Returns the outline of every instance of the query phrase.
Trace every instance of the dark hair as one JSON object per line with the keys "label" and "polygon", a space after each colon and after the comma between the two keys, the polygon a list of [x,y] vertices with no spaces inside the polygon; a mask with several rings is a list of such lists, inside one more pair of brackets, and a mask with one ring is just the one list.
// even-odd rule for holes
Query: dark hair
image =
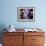
{"label": "dark hair", "polygon": [[20,9],[20,11],[23,11],[25,9]]}
{"label": "dark hair", "polygon": [[29,9],[29,11],[33,11],[33,9]]}

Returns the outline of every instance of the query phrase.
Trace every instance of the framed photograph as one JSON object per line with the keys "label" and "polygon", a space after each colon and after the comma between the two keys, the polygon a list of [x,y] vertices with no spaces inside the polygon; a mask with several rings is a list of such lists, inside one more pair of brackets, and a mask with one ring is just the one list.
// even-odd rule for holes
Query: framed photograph
{"label": "framed photograph", "polygon": [[17,20],[23,22],[31,22],[35,21],[35,8],[33,7],[18,7],[17,10]]}

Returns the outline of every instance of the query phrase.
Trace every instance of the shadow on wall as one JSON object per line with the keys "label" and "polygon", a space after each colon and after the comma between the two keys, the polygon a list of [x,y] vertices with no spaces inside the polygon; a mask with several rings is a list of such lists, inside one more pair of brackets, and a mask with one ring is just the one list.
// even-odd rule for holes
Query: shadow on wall
{"label": "shadow on wall", "polygon": [[2,43],[2,40],[3,32],[7,31],[3,29],[6,28],[4,24],[0,24],[0,43]]}

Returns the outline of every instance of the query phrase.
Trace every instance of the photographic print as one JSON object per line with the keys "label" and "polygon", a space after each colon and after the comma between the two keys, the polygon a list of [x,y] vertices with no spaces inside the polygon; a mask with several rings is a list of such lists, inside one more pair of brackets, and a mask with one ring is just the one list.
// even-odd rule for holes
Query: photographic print
{"label": "photographic print", "polygon": [[17,10],[17,20],[20,21],[24,22],[22,21],[26,22],[30,22],[33,21],[31,22],[35,21],[35,8],[33,7],[18,7]]}

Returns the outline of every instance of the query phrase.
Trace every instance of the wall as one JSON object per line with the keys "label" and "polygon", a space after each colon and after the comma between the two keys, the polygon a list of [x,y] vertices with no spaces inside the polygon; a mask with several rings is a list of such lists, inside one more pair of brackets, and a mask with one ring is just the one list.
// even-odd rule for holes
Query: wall
{"label": "wall", "polygon": [[[46,33],[46,7],[45,3],[46,5],[46,0],[0,0],[0,28],[1,26],[0,32],[2,28],[2,27],[6,27],[7,25],[12,24],[17,28],[39,28],[37,27],[42,28]],[[24,7],[22,6],[27,7],[35,7],[35,22],[18,22],[17,19],[17,7]]]}
{"label": "wall", "polygon": [[[22,0],[24,1],[20,0],[15,1],[17,0],[2,0],[1,3],[2,7],[1,5],[1,11],[0,20],[0,24],[3,24],[7,26],[7,25],[11,24],[15,25],[16,28],[24,28],[35,27],[39,27],[46,28],[46,20],[45,22],[46,18],[46,5],[45,7],[46,1],[45,0],[41,2],[41,0],[30,0],[32,1],[28,0]],[[22,6],[27,7],[33,7],[31,6],[35,7],[35,22],[17,22],[17,7],[24,7]]]}

